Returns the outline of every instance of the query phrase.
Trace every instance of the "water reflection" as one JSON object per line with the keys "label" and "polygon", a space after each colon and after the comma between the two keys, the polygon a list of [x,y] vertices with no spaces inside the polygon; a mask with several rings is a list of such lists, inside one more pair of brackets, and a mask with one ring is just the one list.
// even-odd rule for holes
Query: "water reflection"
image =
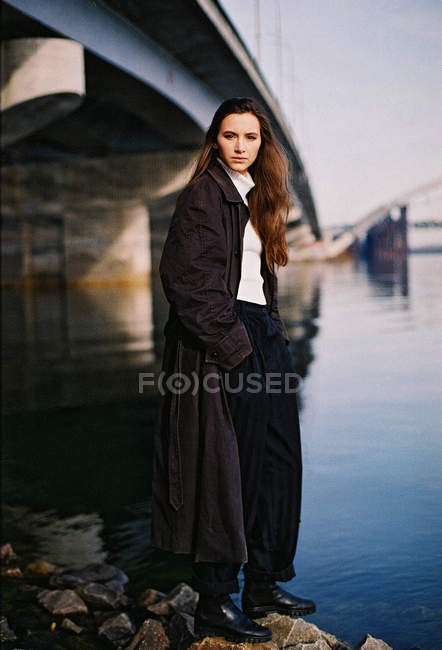
{"label": "water reflection", "polygon": [[39,512],[34,512],[27,506],[11,506],[5,505],[3,509],[4,526],[13,536],[22,540],[26,539],[37,558],[44,557],[46,561],[53,562],[63,566],[80,568],[89,563],[103,562],[107,555],[103,540],[103,521],[98,513],[80,514],[61,518],[56,508]]}
{"label": "water reflection", "polygon": [[194,162],[195,151],[188,150],[172,153],[163,152],[90,158],[75,158],[68,161],[34,162],[5,166],[2,187],[2,280],[4,378],[3,387],[3,404],[7,412],[48,408],[108,401],[122,397],[135,398],[138,391],[137,370],[146,371],[159,360],[158,337],[154,324],[161,322],[162,309],[155,315],[157,290],[151,283],[151,268],[156,269],[155,249],[164,239],[176,196],[188,178]]}
{"label": "water reflection", "polygon": [[[3,384],[3,404],[7,412],[69,406],[138,397],[138,372],[154,372],[159,369],[164,343],[163,329],[169,313],[157,269],[170,218],[170,195],[152,201],[151,210],[155,217],[151,232],[151,251],[152,271],[149,283],[124,286],[67,286],[61,282],[42,288],[36,286],[19,289],[9,287],[3,289],[3,338],[4,372],[7,379]],[[280,270],[280,304],[292,341],[292,349],[298,374],[307,377],[309,364],[313,361],[312,342],[317,334],[315,320],[319,317],[320,285],[323,268],[320,264],[292,265]]]}
{"label": "water reflection", "polygon": [[109,400],[135,395],[137,390],[137,370],[153,364],[156,358],[153,342],[153,319],[151,298],[147,286],[129,287],[75,287],[34,291],[19,291],[11,288],[3,289],[3,348],[4,362],[3,403],[7,411],[32,410]]}
{"label": "water reflection", "polygon": [[[307,377],[309,365],[314,361],[314,340],[319,331],[317,321],[320,317],[321,285],[322,277],[325,270],[325,265],[322,261],[308,264],[290,264],[280,269],[278,273],[278,285],[279,307],[281,315],[286,325],[291,341],[291,348],[297,373],[303,378]],[[301,401],[302,390],[298,397]]]}

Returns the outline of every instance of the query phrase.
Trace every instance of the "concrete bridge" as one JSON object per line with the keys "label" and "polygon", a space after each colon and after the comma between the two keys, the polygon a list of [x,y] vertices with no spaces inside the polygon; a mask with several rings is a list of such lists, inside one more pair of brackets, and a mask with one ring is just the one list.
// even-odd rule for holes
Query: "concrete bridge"
{"label": "concrete bridge", "polygon": [[[322,240],[315,240],[302,225],[297,229],[293,231],[292,241],[295,245],[290,250],[292,261],[302,261],[337,258],[348,251],[361,253],[369,257],[380,257],[384,258],[407,253],[410,248],[407,241],[407,206],[418,197],[427,196],[442,189],[442,178],[438,178],[405,192],[385,203],[381,204],[353,223],[342,226],[337,225],[324,229]],[[433,231],[435,240],[433,248],[442,249],[440,233],[442,229],[439,222],[434,224]],[[295,244],[304,238],[304,245]],[[431,250],[431,244],[425,250]]]}
{"label": "concrete bridge", "polygon": [[277,102],[236,30],[216,0],[131,0],[74,0],[10,0],[2,3],[3,59],[6,72],[2,90],[4,180],[5,266],[7,282],[45,279],[65,274],[66,284],[145,281],[151,267],[150,238],[161,240],[177,194],[189,178],[194,160],[214,111],[224,98],[238,95],[255,96],[264,106],[291,162],[294,204],[290,219],[294,225],[303,224],[315,240],[321,236],[314,203],[302,161]]}
{"label": "concrete bridge", "polygon": [[[2,273],[4,377],[3,394],[6,411],[29,410],[135,397],[137,372],[159,367],[167,307],[155,269],[178,192],[190,177],[195,158],[215,109],[224,98],[236,95],[253,95],[265,105],[277,134],[286,149],[292,165],[294,202],[287,235],[294,259],[328,259],[348,249],[360,233],[386,224],[386,243],[394,241],[386,214],[389,208],[385,204],[349,232],[344,229],[332,238],[321,232],[302,161],[279,108],[254,61],[216,0],[10,0],[2,3],[3,70],[2,101]],[[299,302],[288,323],[294,340],[315,329],[305,325],[307,313],[316,313],[318,267],[313,265],[300,271],[288,268],[282,279]]]}

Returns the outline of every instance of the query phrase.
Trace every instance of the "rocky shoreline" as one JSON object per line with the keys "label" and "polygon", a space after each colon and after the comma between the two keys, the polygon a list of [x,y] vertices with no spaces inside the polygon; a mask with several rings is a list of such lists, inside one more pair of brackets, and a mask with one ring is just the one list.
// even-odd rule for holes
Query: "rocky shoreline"
{"label": "rocky shoreline", "polygon": [[[224,650],[236,648],[243,650],[353,650],[352,646],[300,618],[271,614],[258,621],[272,629],[272,640],[265,643],[232,643],[220,637],[206,637],[200,640],[194,635],[193,618],[199,594],[183,581],[166,594],[149,587],[135,599],[125,594],[129,577],[118,568],[106,563],[88,565],[80,569],[56,566],[42,559],[22,566],[11,545],[5,543],[0,549],[3,584],[7,584],[9,597],[4,601],[14,602],[14,607],[5,607],[1,622],[0,639],[5,648],[17,650],[37,650],[41,648],[88,650],[95,648],[111,648],[118,650]],[[354,650],[393,650],[384,641],[365,635]]]}

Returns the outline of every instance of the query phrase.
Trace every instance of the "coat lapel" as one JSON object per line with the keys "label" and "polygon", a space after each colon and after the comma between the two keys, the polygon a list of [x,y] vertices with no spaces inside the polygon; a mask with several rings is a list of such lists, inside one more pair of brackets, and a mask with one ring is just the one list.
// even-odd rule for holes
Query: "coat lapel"
{"label": "coat lapel", "polygon": [[233,203],[243,203],[243,199],[231,179],[222,167],[216,161],[211,163],[207,169],[207,171],[217,183],[220,187],[226,200]]}

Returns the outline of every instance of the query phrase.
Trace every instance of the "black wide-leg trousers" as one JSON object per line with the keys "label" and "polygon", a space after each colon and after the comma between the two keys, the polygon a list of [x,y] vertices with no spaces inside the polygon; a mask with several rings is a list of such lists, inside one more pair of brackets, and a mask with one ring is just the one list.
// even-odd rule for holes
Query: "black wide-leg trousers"
{"label": "black wide-leg trousers", "polygon": [[[220,370],[237,438],[240,460],[243,508],[248,560],[243,566],[244,580],[267,581],[287,581],[295,576],[293,563],[297,544],[301,504],[302,462],[297,397],[299,386],[292,358],[284,338],[268,312],[267,306],[243,300],[235,300],[235,310],[246,327],[252,346],[252,353],[230,371]],[[242,565],[237,563],[194,562],[191,585],[202,594],[227,594],[240,591],[237,575]]]}

